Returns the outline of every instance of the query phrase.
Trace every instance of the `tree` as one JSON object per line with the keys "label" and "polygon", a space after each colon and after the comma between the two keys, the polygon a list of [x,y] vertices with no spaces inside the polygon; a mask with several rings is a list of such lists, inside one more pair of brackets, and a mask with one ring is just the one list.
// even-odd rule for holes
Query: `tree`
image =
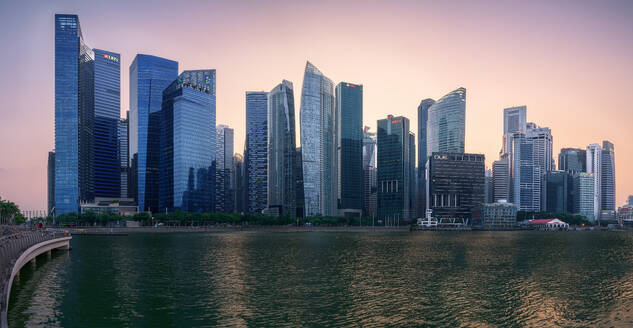
{"label": "tree", "polygon": [[16,221],[24,222],[24,218],[21,214],[19,208],[15,203],[8,201],[3,200],[0,196],[0,224],[8,224],[21,223]]}

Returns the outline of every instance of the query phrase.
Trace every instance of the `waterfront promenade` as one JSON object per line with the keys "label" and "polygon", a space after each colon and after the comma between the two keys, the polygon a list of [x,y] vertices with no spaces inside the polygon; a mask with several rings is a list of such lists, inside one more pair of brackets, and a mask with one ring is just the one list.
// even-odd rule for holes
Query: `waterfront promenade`
{"label": "waterfront promenade", "polygon": [[54,249],[69,249],[70,234],[60,230],[41,229],[37,230],[26,229],[9,226],[0,226],[0,328],[4,328],[8,327],[7,316],[8,305],[11,288],[15,276],[19,274],[21,268],[26,264],[35,260],[37,256],[45,253],[49,253]]}
{"label": "waterfront promenade", "polygon": [[122,227],[79,227],[67,229],[75,235],[103,235],[110,234],[119,235],[141,233],[186,233],[197,232],[201,233],[208,232],[236,232],[240,231],[249,232],[375,232],[403,232],[411,230],[409,225],[402,225],[398,227],[370,226],[292,226],[257,226],[255,225],[235,226],[209,225],[207,226],[160,226]]}

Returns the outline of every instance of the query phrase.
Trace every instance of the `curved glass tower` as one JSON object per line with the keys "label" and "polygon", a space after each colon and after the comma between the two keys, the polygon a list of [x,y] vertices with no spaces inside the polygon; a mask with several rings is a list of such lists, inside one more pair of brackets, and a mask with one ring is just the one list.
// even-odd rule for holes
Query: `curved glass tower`
{"label": "curved glass tower", "polygon": [[301,138],[306,217],[318,214],[333,216],[337,214],[337,188],[335,111],[332,81],[326,77],[311,63],[307,62],[305,70],[302,92],[300,116]]}
{"label": "curved glass tower", "polygon": [[465,114],[466,92],[466,88],[459,88],[444,96],[428,108],[427,135],[427,158],[434,152],[446,152],[463,153],[465,146]]}

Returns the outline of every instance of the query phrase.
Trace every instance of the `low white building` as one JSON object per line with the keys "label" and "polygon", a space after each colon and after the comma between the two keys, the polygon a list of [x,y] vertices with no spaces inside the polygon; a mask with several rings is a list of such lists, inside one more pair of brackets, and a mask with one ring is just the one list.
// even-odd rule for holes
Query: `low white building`
{"label": "low white building", "polygon": [[569,228],[569,224],[565,222],[558,219],[535,219],[529,221],[530,227],[541,230],[566,230]]}

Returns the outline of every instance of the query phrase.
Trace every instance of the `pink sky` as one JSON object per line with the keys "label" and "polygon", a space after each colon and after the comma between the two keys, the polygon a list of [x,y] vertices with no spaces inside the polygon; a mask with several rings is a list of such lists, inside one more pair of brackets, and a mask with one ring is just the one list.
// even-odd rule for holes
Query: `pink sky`
{"label": "pink sky", "polygon": [[177,60],[181,70],[211,68],[217,69],[217,123],[227,124],[235,129],[235,151],[243,151],[245,116],[245,91],[270,90],[284,78],[294,82],[297,118],[299,114],[300,94],[305,61],[309,60],[336,83],[343,81],[364,84],[364,122],[375,130],[376,120],[391,114],[409,117],[413,131],[417,133],[417,106],[423,98],[437,98],[459,87],[467,88],[466,123],[466,152],[486,154],[487,167],[498,158],[502,137],[502,109],[509,106],[528,105],[528,121],[552,128],[555,158],[562,147],[580,147],[610,139],[615,145],[617,206],[621,206],[633,191],[633,172],[628,169],[633,157],[632,133],[633,73],[633,1],[558,1],[554,2],[494,1],[381,2],[375,1],[265,1],[191,2],[162,1],[152,3],[116,1],[90,3],[69,1],[28,3],[9,2],[0,4],[0,41],[4,46],[0,70],[5,78],[0,80],[1,99],[0,114],[0,197],[17,202],[23,210],[44,210],[46,206],[46,153],[54,147],[54,45],[53,17],[55,13],[75,13],[79,16],[85,40],[93,47],[122,53],[122,116],[129,105],[128,68],[136,53],[146,53]]}

